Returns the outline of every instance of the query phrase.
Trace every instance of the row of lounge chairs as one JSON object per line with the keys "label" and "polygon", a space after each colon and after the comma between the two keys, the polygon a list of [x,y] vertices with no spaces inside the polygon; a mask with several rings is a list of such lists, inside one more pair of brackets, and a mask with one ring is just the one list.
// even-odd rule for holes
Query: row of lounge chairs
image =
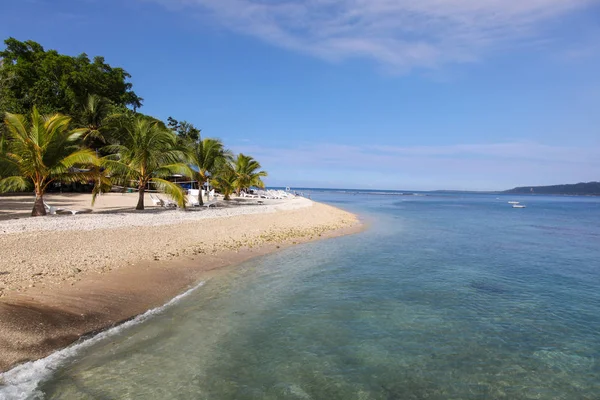
{"label": "row of lounge chairs", "polygon": [[275,199],[282,199],[293,198],[296,196],[291,193],[281,190],[274,190],[268,189],[270,190],[254,190],[252,194],[247,193],[245,192],[241,192],[241,197],[250,198]]}
{"label": "row of lounge chairs", "polygon": [[[202,194],[203,200],[206,195],[206,191],[198,189],[189,189],[188,192],[188,205],[194,207],[200,206],[199,196]],[[209,191],[207,197],[208,201],[203,202],[202,206],[207,207],[212,207],[210,206],[216,207],[217,202],[216,197],[215,190],[213,189]]]}
{"label": "row of lounge chairs", "polygon": [[[170,199],[166,199],[156,194],[150,194],[150,197],[154,206],[168,208],[175,208],[179,205]],[[198,199],[199,194],[199,190],[190,190],[191,193],[188,196],[187,206],[192,207],[196,207],[200,206],[199,197]],[[209,194],[209,201],[203,203],[202,205],[206,207],[216,206],[217,201],[215,200],[214,189],[211,196]]]}

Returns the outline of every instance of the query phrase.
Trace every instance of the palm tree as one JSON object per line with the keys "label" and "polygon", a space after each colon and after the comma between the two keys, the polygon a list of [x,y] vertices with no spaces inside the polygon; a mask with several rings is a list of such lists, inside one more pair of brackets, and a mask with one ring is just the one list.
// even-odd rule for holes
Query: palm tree
{"label": "palm tree", "polygon": [[[106,134],[112,130],[114,131],[115,118],[119,118],[120,114],[111,114],[112,109],[111,102],[105,98],[94,94],[90,94],[83,105],[79,120],[81,126],[85,127],[85,132],[83,136],[83,143],[95,150],[97,157],[99,147],[107,143],[107,138]],[[93,172],[95,184],[92,193],[92,205],[94,204],[98,194],[108,192],[113,187],[106,170],[94,165]]]}
{"label": "palm tree", "polygon": [[33,186],[36,198],[31,216],[39,216],[46,215],[43,197],[48,186],[54,182],[64,182],[68,183],[86,181],[90,178],[90,173],[82,172],[74,167],[86,167],[99,163],[93,151],[79,146],[80,138],[86,129],[68,129],[71,122],[69,117],[60,114],[41,116],[35,106],[29,119],[22,115],[6,113],[5,122],[7,134],[0,152],[0,192],[25,190]]}
{"label": "palm tree", "polygon": [[264,183],[261,178],[269,175],[264,171],[258,171],[261,167],[260,163],[250,156],[239,153],[234,163],[234,168],[236,176],[236,191],[239,196],[241,190],[247,189],[253,186],[261,188],[264,188]]}
{"label": "palm tree", "polygon": [[107,143],[103,133],[103,126],[110,114],[111,108],[110,102],[106,99],[97,95],[91,94],[86,98],[80,118],[80,124],[86,128],[84,136],[84,141],[91,145],[94,143]]}
{"label": "palm tree", "polygon": [[104,146],[103,150],[112,153],[102,159],[102,164],[111,175],[113,183],[129,186],[131,182],[135,182],[139,191],[139,199],[135,210],[144,210],[144,194],[149,183],[171,196],[178,203],[179,207],[185,208],[185,194],[181,186],[163,179],[174,174],[181,174],[191,177],[192,171],[183,161],[185,156],[184,152],[177,147],[176,135],[156,122],[138,115],[131,123],[125,125],[120,137],[120,144]]}
{"label": "palm tree", "polygon": [[213,186],[217,188],[224,196],[224,200],[229,201],[231,194],[235,192],[236,188],[237,175],[236,175],[234,167],[231,162],[226,162],[221,165],[219,169],[214,176],[212,180]]}
{"label": "palm tree", "polygon": [[[190,164],[194,172],[193,178],[198,181],[199,188],[203,188],[202,187],[221,165],[232,159],[232,153],[224,148],[222,140],[210,138],[200,139],[197,143],[193,143],[188,155]],[[202,196],[199,196],[200,205],[203,204]]]}

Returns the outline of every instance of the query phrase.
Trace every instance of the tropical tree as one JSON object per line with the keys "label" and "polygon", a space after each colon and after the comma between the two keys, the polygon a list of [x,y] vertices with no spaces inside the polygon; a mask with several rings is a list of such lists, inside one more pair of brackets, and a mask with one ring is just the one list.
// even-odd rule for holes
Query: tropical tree
{"label": "tropical tree", "polygon": [[112,182],[123,186],[130,186],[134,181],[139,192],[139,197],[136,210],[144,210],[144,195],[147,187],[150,183],[173,198],[181,208],[185,208],[186,195],[180,186],[165,179],[174,174],[182,174],[189,177],[192,172],[188,165],[184,162],[185,154],[177,145],[176,135],[156,122],[143,116],[139,116],[129,123],[124,125],[124,129],[119,137],[120,143],[106,146],[102,149],[110,154],[102,158],[101,164],[111,176]]}
{"label": "tropical tree", "polygon": [[180,139],[186,141],[197,142],[200,140],[200,136],[201,130],[197,128],[192,124],[186,121],[178,121],[171,117],[168,117],[168,127],[175,132]]}
{"label": "tropical tree", "polygon": [[[233,158],[232,153],[228,150],[226,150],[221,140],[212,138],[206,138],[200,140],[196,143],[191,144],[189,148],[189,152],[188,156],[190,165],[194,171],[193,179],[197,180],[200,188],[204,185],[220,166]],[[199,201],[202,206],[203,203],[202,196],[199,196]]]}
{"label": "tropical tree", "polygon": [[4,43],[5,47],[0,53],[0,111],[23,114],[28,113],[36,104],[43,113],[61,113],[79,117],[80,105],[86,101],[88,94],[93,93],[108,99],[115,105],[136,109],[141,107],[143,99],[136,95],[129,80],[131,76],[123,68],[114,67],[106,63],[104,58],[99,56],[91,59],[84,53],[75,57],[61,54],[54,50],[45,50],[42,45],[33,41],[21,41],[9,37]]}
{"label": "tropical tree", "polygon": [[260,170],[262,165],[252,157],[239,153],[234,163],[234,168],[236,176],[236,180],[235,185],[237,194],[239,195],[241,191],[249,188],[253,186],[261,188],[264,188],[264,183],[261,178],[268,176],[267,172]]}
{"label": "tropical tree", "polygon": [[35,194],[35,201],[31,216],[37,216],[46,215],[43,197],[49,185],[54,182],[64,182],[69,183],[87,181],[90,177],[90,172],[83,172],[80,168],[88,167],[99,162],[93,151],[79,146],[80,139],[85,129],[70,129],[71,118],[58,114],[42,116],[34,106],[29,119],[23,115],[6,113],[5,122],[7,134],[0,146],[0,192],[26,190],[33,187]]}
{"label": "tropical tree", "polygon": [[104,136],[104,126],[111,111],[111,104],[107,99],[97,95],[88,95],[82,108],[81,115],[79,119],[80,125],[86,128],[83,139],[86,143],[95,148],[94,144],[106,144],[106,139]]}
{"label": "tropical tree", "polygon": [[231,162],[226,162],[221,165],[219,169],[211,181],[213,186],[219,190],[224,196],[224,200],[229,201],[232,193],[234,193],[236,189],[236,185],[237,177],[234,167]]}
{"label": "tropical tree", "polygon": [[18,171],[17,166],[13,163],[8,161],[6,156],[8,144],[8,141],[0,131],[0,182],[5,178],[10,176],[14,176],[18,175]]}

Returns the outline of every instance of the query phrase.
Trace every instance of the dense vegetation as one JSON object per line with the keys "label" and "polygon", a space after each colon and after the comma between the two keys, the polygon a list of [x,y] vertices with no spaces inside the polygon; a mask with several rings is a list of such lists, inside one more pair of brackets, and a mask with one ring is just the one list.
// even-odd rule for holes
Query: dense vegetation
{"label": "dense vegetation", "polygon": [[600,195],[600,182],[590,182],[586,183],[568,184],[548,186],[524,187],[518,187],[507,191],[504,193],[527,194],[550,194],[573,195]]}
{"label": "dense vegetation", "polygon": [[49,185],[57,183],[94,182],[93,199],[116,186],[124,189],[133,188],[139,192],[139,199],[136,209],[144,209],[144,193],[148,188],[157,189],[170,195],[181,207],[185,207],[186,197],[184,189],[166,179],[176,173],[197,181],[202,187],[208,180],[229,199],[232,193],[238,193],[252,186],[265,187],[261,178],[267,175],[256,160],[244,154],[234,156],[218,138],[201,138],[201,130],[186,121],[178,121],[170,117],[166,123],[138,112],[143,100],[132,89],[132,84],[128,81],[131,76],[123,69],[110,66],[102,57],[95,57],[92,61],[84,54],[74,57],[60,54],[53,50],[47,51],[38,43],[31,41],[21,42],[11,37],[5,41],[6,48],[0,52],[0,192],[33,190],[36,196],[32,215],[46,215],[43,197]]}

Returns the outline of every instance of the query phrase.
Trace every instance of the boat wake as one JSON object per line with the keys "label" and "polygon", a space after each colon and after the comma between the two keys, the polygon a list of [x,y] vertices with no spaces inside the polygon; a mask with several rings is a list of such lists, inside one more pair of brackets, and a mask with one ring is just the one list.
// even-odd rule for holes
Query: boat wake
{"label": "boat wake", "polygon": [[38,390],[38,385],[51,377],[55,370],[78,354],[82,350],[91,346],[98,342],[121,332],[133,326],[143,323],[154,316],[159,314],[169,307],[177,303],[182,299],[204,285],[205,282],[201,282],[196,286],[177,296],[162,306],[148,311],[124,323],[100,333],[90,338],[77,342],[66,348],[52,354],[45,358],[20,365],[4,373],[0,374],[0,399],[5,400],[40,400],[45,398],[44,393]]}

